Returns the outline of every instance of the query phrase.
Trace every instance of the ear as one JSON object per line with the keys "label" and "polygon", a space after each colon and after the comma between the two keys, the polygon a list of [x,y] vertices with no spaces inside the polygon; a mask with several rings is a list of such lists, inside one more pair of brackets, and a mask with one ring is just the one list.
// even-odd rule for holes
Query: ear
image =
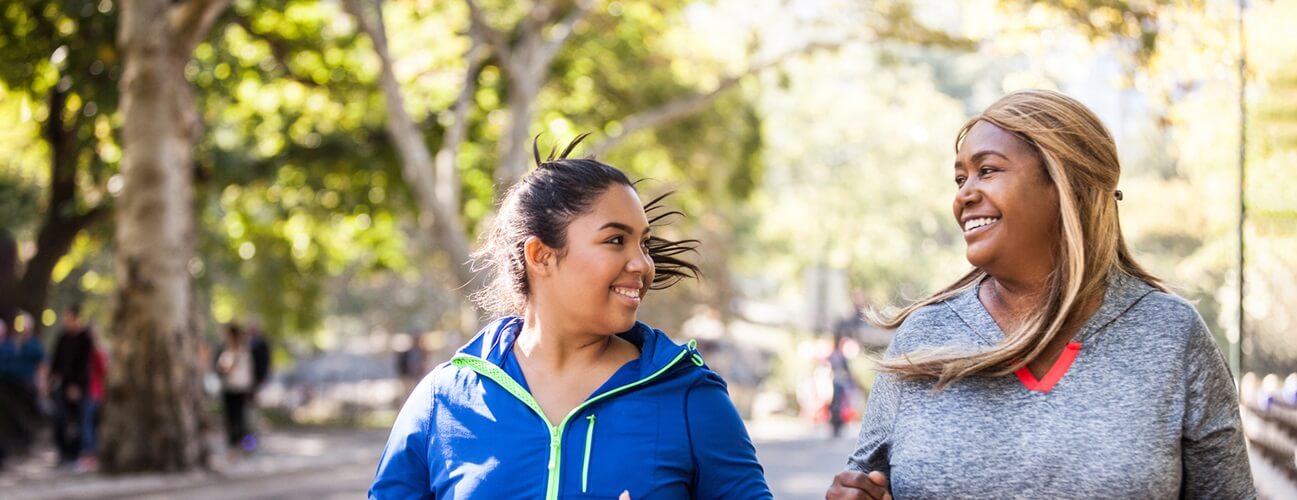
{"label": "ear", "polygon": [[530,236],[524,242],[524,257],[527,269],[538,276],[549,276],[552,271],[552,265],[555,260],[555,253],[553,249],[544,244],[537,236]]}

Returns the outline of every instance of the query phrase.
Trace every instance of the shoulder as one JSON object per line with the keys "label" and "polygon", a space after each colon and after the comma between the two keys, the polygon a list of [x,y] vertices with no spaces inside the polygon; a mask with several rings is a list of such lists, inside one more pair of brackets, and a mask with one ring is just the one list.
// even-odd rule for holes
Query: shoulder
{"label": "shoulder", "polygon": [[1206,340],[1211,341],[1211,334],[1199,312],[1191,302],[1175,294],[1159,291],[1154,291],[1146,295],[1123,315],[1121,323],[1130,328],[1152,329],[1159,337],[1179,345],[1193,345]]}
{"label": "shoulder", "polygon": [[1153,291],[1144,296],[1109,327],[1117,334],[1139,339],[1144,352],[1168,355],[1185,363],[1189,367],[1205,362],[1214,362],[1222,355],[1216,340],[1197,309],[1190,301],[1172,293]]}
{"label": "shoulder", "polygon": [[1187,300],[1175,294],[1159,291],[1154,291],[1144,296],[1130,311],[1127,315],[1136,319],[1153,323],[1177,327],[1187,330],[1194,330],[1202,323],[1202,319],[1196,307]]}
{"label": "shoulder", "polygon": [[458,366],[449,360],[438,365],[426,374],[419,384],[435,392],[443,392],[462,385],[467,382],[475,381],[478,377],[478,373],[468,367]]}

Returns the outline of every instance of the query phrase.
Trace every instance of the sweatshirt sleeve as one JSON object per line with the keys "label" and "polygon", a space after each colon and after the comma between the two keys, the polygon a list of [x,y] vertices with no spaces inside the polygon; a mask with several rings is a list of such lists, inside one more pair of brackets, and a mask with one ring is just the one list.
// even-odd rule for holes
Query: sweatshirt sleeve
{"label": "sweatshirt sleeve", "polygon": [[1204,323],[1199,318],[1186,351],[1184,382],[1185,386],[1185,407],[1182,440],[1182,498],[1255,498],[1256,494],[1251,475],[1240,419],[1237,393],[1224,358]]}
{"label": "sweatshirt sleeve", "polygon": [[380,459],[373,482],[368,492],[368,499],[434,499],[435,495],[431,489],[429,455],[430,445],[430,433],[434,396],[433,392],[435,371],[423,379],[416,387],[398,415]]}
{"label": "sweatshirt sleeve", "polygon": [[702,499],[736,498],[755,499],[773,498],[764,477],[764,472],[757,459],[755,449],[740,417],[727,392],[723,381],[716,375],[708,374],[697,381],[688,389],[685,402],[685,423],[695,468],[693,498]]}
{"label": "sweatshirt sleeve", "polygon": [[890,477],[890,443],[899,397],[897,383],[893,375],[879,372],[868,397],[866,410],[863,416],[856,449],[848,459],[847,469],[862,472],[880,471]]}

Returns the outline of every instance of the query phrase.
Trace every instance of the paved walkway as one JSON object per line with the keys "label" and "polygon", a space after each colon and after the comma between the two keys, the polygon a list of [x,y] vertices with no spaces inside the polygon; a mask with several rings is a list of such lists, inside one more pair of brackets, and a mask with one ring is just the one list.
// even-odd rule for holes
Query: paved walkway
{"label": "paved walkway", "polygon": [[[47,449],[32,457],[17,463],[0,475],[0,496],[6,500],[104,498],[139,498],[143,495],[160,495],[151,498],[189,497],[188,493],[179,496],[180,491],[211,486],[223,487],[230,484],[262,479],[278,481],[304,473],[312,473],[338,467],[366,464],[371,475],[387,431],[342,429],[338,430],[278,430],[268,435],[257,452],[228,459],[222,450],[213,454],[213,470],[176,475],[150,474],[111,476],[56,468],[54,451]],[[276,494],[266,498],[283,498]]]}
{"label": "paved walkway", "polygon": [[[215,471],[175,475],[149,474],[117,477],[55,469],[53,451],[48,451],[20,463],[0,476],[0,497],[6,500],[108,498],[208,500],[235,498],[295,499],[324,500],[362,497],[371,479],[387,431],[377,430],[295,430],[279,430],[267,437],[258,452],[229,462],[214,460]],[[834,474],[841,469],[853,443],[851,438],[829,439],[825,428],[812,426],[792,418],[774,418],[748,424],[776,499],[820,499]]]}

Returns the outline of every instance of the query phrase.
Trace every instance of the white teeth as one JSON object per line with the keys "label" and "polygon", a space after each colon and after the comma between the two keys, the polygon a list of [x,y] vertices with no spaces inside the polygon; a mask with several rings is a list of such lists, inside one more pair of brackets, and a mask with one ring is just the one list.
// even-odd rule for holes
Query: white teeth
{"label": "white teeth", "polygon": [[620,287],[614,287],[612,290],[616,293],[623,296],[633,299],[640,299],[640,291],[635,289],[626,288]]}
{"label": "white teeth", "polygon": [[977,228],[994,223],[999,219],[996,218],[979,218],[966,221],[964,229],[966,231],[970,231]]}

